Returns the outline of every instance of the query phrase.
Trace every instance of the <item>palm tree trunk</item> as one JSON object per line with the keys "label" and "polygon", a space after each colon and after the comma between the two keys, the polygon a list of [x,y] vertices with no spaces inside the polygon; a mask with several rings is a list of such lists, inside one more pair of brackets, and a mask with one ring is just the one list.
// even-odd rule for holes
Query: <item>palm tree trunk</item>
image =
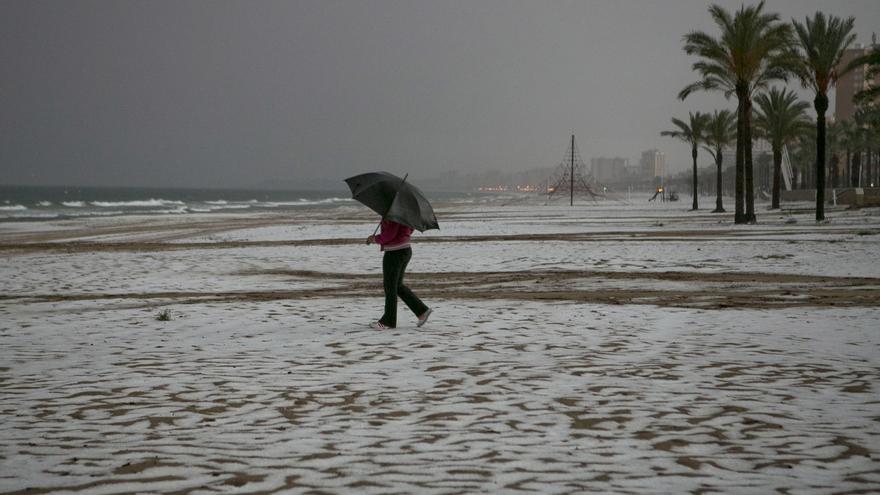
{"label": "palm tree trunk", "polygon": [[867,182],[867,187],[874,187],[872,186],[875,182],[874,176],[875,174],[875,159],[873,151],[869,150],[868,157],[868,162],[867,169],[868,173]]}
{"label": "palm tree trunk", "polygon": [[744,211],[743,185],[744,181],[744,132],[743,128],[744,122],[743,102],[746,97],[746,91],[748,90],[737,85],[736,92],[738,100],[737,115],[737,127],[735,169],[735,224],[741,224],[746,222]]}
{"label": "palm tree trunk", "polygon": [[875,169],[876,159],[875,155],[872,151],[869,155],[870,161],[869,160],[870,165],[868,167],[869,172],[868,183],[868,187],[873,187],[872,185],[876,183],[875,176]]}
{"label": "palm tree trunk", "polygon": [[877,184],[877,154],[871,151],[871,166],[867,168],[871,169],[871,177],[868,178],[868,187],[874,187],[875,184]]}
{"label": "palm tree trunk", "polygon": [[879,180],[880,182],[880,149],[877,149],[874,153],[874,179],[875,180],[871,181],[872,187],[876,187]]}
{"label": "palm tree trunk", "polygon": [[874,177],[871,181],[871,187],[876,187],[878,182],[880,182],[880,148],[874,151]]}
{"label": "palm tree trunk", "polygon": [[852,186],[852,181],[851,176],[852,178],[851,167],[851,151],[849,147],[847,147],[846,152],[846,164],[844,168],[845,173],[845,177],[844,184],[850,187]]}
{"label": "palm tree trunk", "polygon": [[857,150],[854,156],[853,161],[854,178],[853,179],[853,187],[861,187],[862,169],[862,160],[861,156],[862,152],[859,150]]}
{"label": "palm tree trunk", "polygon": [[816,168],[816,222],[824,221],[825,217],[824,213],[825,193],[825,157],[826,129],[825,116],[828,106],[828,97],[823,93],[817,92],[814,101],[814,105],[817,115]]}
{"label": "palm tree trunk", "polygon": [[744,141],[745,147],[744,152],[745,174],[745,196],[746,208],[745,219],[747,223],[756,223],[756,218],[754,210],[754,191],[752,153],[751,121],[751,100],[747,97],[745,101],[744,116]]}
{"label": "palm tree trunk", "polygon": [[722,168],[723,156],[721,147],[717,147],[715,155],[716,161],[716,207],[713,213],[721,213],[725,212],[722,199]]}
{"label": "palm tree trunk", "polygon": [[831,153],[831,164],[830,162],[831,178],[832,188],[837,189],[839,186],[839,155],[836,153]]}
{"label": "palm tree trunk", "polygon": [[771,209],[779,209],[780,205],[780,193],[781,171],[782,154],[781,149],[781,145],[773,145],[773,160],[774,166],[773,171],[772,198]]}
{"label": "palm tree trunk", "polygon": [[692,210],[694,211],[698,210],[698,184],[697,175],[698,171],[697,166],[697,161],[698,151],[696,141],[692,148],[693,170],[693,184],[692,191],[693,197]]}
{"label": "palm tree trunk", "polygon": [[869,147],[867,169],[868,174],[866,186],[871,187],[875,183],[874,178],[874,153],[870,149],[870,145]]}

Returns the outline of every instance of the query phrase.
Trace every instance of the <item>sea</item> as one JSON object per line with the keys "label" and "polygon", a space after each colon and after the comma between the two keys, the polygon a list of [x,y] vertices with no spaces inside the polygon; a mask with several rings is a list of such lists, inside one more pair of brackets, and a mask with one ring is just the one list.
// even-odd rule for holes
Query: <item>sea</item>
{"label": "sea", "polygon": [[[142,215],[173,215],[296,210],[319,208],[331,208],[358,204],[345,189],[336,191],[215,189],[104,187],[88,187],[0,186],[0,221],[32,221],[105,216]],[[429,199],[472,199],[481,193],[426,193]]]}

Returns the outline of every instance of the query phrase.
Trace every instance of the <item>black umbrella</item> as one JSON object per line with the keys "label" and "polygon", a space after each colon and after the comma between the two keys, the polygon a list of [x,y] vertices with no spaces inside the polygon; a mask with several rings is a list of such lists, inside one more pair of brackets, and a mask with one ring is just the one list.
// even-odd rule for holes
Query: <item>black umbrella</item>
{"label": "black umbrella", "polygon": [[426,230],[439,228],[432,206],[419,189],[410,183],[406,182],[406,176],[402,179],[392,174],[385,172],[371,172],[344,179],[351,191],[353,199],[362,203],[380,215],[383,220],[389,220],[405,225],[422,232]]}

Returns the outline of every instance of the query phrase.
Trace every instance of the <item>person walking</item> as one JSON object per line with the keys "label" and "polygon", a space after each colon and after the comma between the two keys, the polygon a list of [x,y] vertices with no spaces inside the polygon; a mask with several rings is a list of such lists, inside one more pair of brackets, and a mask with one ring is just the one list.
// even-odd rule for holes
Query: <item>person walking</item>
{"label": "person walking", "polygon": [[384,253],[383,260],[383,282],[385,297],[384,313],[380,319],[371,324],[376,330],[392,329],[397,327],[397,300],[399,296],[418,319],[417,327],[424,326],[433,310],[427,306],[405,285],[403,280],[406,268],[412,256],[410,239],[413,229],[405,225],[384,219],[380,225],[379,235],[370,235],[366,240],[367,246],[376,242]]}

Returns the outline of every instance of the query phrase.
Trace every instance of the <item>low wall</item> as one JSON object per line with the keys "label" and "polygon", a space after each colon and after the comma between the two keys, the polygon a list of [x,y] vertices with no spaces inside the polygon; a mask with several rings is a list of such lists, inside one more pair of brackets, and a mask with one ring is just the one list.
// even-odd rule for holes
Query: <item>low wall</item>
{"label": "low wall", "polygon": [[[828,188],[825,192],[825,199],[827,204],[832,204],[836,190],[836,200],[838,205],[875,206],[880,206],[880,188],[840,188],[834,189]],[[781,201],[797,202],[812,201],[816,200],[816,189],[802,189],[804,190],[781,191]]]}

